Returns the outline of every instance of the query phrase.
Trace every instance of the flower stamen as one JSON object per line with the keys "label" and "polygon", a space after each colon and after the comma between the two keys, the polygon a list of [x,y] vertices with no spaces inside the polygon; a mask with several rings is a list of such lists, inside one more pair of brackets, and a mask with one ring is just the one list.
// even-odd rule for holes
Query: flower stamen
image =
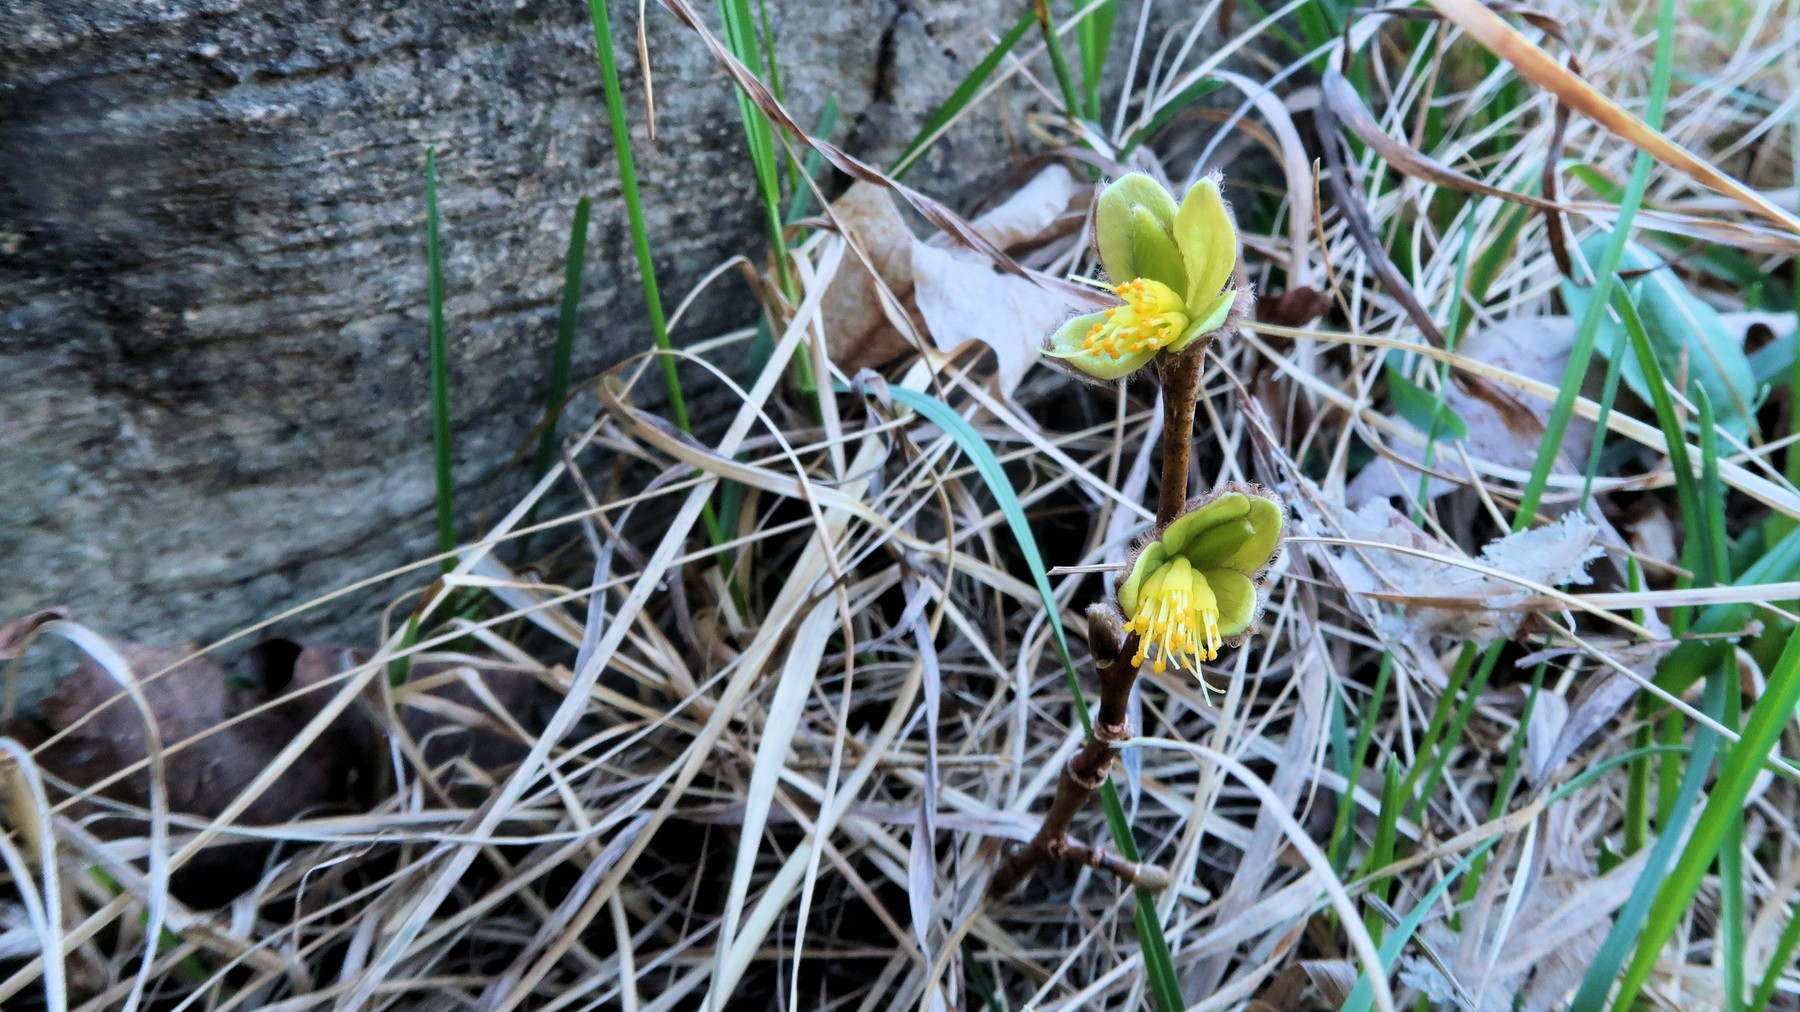
{"label": "flower stamen", "polygon": [[1177,558],[1159,569],[1149,577],[1140,593],[1138,608],[1127,626],[1138,635],[1138,649],[1131,663],[1141,666],[1150,655],[1151,646],[1155,647],[1154,670],[1160,674],[1172,665],[1198,674],[1202,663],[1216,658],[1223,643],[1218,624],[1219,616],[1217,601],[1204,575],[1192,568],[1185,559]]}
{"label": "flower stamen", "polygon": [[1126,303],[1105,311],[1104,318],[1089,329],[1083,341],[1083,350],[1089,353],[1119,359],[1146,352],[1155,352],[1175,342],[1187,328],[1189,320],[1181,297],[1166,285],[1153,279],[1140,277],[1121,284],[1111,290]]}

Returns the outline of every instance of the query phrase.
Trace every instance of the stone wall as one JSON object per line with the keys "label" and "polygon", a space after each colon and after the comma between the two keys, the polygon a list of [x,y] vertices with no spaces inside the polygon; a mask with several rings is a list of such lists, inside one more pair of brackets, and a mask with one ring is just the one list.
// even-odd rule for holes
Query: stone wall
{"label": "stone wall", "polygon": [[[155,639],[215,636],[433,551],[425,309],[423,156],[438,146],[461,533],[510,502],[522,472],[506,464],[541,410],[570,214],[580,194],[596,198],[575,374],[588,375],[648,344],[585,4],[571,0],[424,4],[391,0],[13,0],[0,17],[0,619],[59,603],[105,630]],[[986,50],[984,31],[1011,23],[1019,5],[998,0],[771,0],[790,109],[807,122],[835,92],[843,105],[838,135],[874,159],[892,156]],[[647,16],[659,135],[647,137],[641,74],[627,66],[627,100],[664,293],[670,304],[730,253],[761,254],[761,225],[732,90],[693,36],[652,3]],[[1005,110],[1031,98],[1012,86],[956,131],[911,179],[940,193],[1007,165],[1021,124]],[[735,279],[698,307],[677,342],[750,319],[755,308]],[[374,626],[367,598],[343,602],[282,626],[287,634],[365,634]],[[618,53],[633,60],[636,5],[614,3]]]}

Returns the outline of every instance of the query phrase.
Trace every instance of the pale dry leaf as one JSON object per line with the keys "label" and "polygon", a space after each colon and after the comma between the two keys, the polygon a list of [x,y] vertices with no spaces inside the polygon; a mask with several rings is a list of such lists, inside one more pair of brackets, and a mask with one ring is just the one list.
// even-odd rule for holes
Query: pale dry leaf
{"label": "pale dry leaf", "polygon": [[[1346,538],[1426,552],[1445,558],[1427,558],[1409,551],[1388,551],[1371,547],[1343,547],[1329,555],[1345,589],[1401,606],[1398,613],[1383,609],[1383,633],[1406,641],[1441,635],[1467,639],[1483,644],[1514,636],[1527,614],[1507,609],[1529,596],[1520,586],[1449,560],[1467,557],[1459,549],[1437,541],[1382,499],[1344,516],[1341,524]],[[1485,546],[1475,563],[1540,585],[1588,584],[1587,564],[1604,553],[1597,541],[1598,529],[1585,516],[1571,513],[1544,527],[1508,535]]]}
{"label": "pale dry leaf", "polygon": [[[1546,688],[1538,694],[1525,730],[1525,748],[1528,766],[1537,782],[1541,782],[1544,773],[1568,724],[1571,706],[1561,695]],[[1520,686],[1521,694],[1526,691]]]}
{"label": "pale dry leaf", "polygon": [[1044,341],[1076,308],[1026,278],[1001,273],[983,256],[963,249],[943,249],[922,243],[913,246],[912,269],[915,282],[914,298],[936,348],[950,353],[975,340],[993,348],[997,360],[999,391],[1008,397],[1040,355]]}
{"label": "pale dry leaf", "polygon": [[[1080,218],[1071,216],[1071,210],[1084,208],[1093,191],[1091,186],[1078,182],[1062,164],[1053,164],[1037,174],[1023,187],[999,205],[972,221],[975,230],[1003,249],[1036,244],[1066,233],[1081,224]],[[949,245],[947,237],[940,235],[933,244]]]}
{"label": "pale dry leaf", "polygon": [[[1567,704],[1567,716],[1548,751],[1530,767],[1535,782],[1544,783],[1591,737],[1605,727],[1638,690],[1639,682],[1612,667],[1604,667],[1584,679],[1573,701]],[[1675,641],[1666,636],[1667,628],[1653,613],[1646,614],[1646,626],[1659,633],[1659,639],[1647,642],[1605,644],[1606,655],[1645,680],[1652,679],[1663,658],[1675,647]],[[1518,661],[1521,668],[1571,652],[1558,649],[1531,653]]]}
{"label": "pale dry leaf", "polygon": [[[1541,441],[1542,431],[1517,432],[1496,408],[1453,383],[1444,384],[1444,404],[1465,423],[1469,436],[1453,444],[1440,433],[1431,469],[1457,479],[1431,478],[1427,496],[1433,499],[1475,479],[1464,465],[1459,449],[1476,459],[1528,472],[1534,465]],[[1456,349],[1458,355],[1550,384],[1558,383],[1573,341],[1575,325],[1569,317],[1515,317],[1469,334]],[[1355,508],[1373,500],[1413,495],[1417,492],[1422,446],[1396,442],[1390,448],[1400,461],[1378,460],[1363,469],[1346,489],[1346,501]],[[1592,422],[1573,416],[1561,450],[1566,470],[1579,471],[1589,452],[1594,431]]]}

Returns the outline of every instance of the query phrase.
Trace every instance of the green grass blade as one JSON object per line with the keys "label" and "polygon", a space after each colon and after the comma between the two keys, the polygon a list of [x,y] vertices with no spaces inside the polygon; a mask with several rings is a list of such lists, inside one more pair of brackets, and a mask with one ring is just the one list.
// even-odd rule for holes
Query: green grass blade
{"label": "green grass blade", "polygon": [[1790,910],[1789,920],[1778,940],[1762,978],[1751,1000],[1749,1012],[1767,1012],[1784,969],[1789,966],[1800,943],[1800,902]]}
{"label": "green grass blade", "polygon": [[[1381,870],[1393,862],[1397,837],[1397,829],[1405,799],[1397,760],[1390,756],[1384,772],[1384,783],[1375,836],[1361,876],[1378,875]],[[1372,939],[1379,943],[1383,935],[1384,923],[1379,913],[1372,907],[1365,912],[1364,923]],[[1377,876],[1368,886],[1369,895],[1384,903],[1388,901],[1391,879]]]}
{"label": "green grass blade", "polygon": [[[735,89],[735,95],[757,186],[780,287],[790,299],[796,295],[790,267],[785,256],[781,216],[777,155],[772,126],[767,118],[742,89]],[[759,78],[764,77],[764,62],[748,0],[718,0],[726,32],[726,44],[734,56]],[[773,48],[768,52],[771,60],[770,74],[779,77],[773,65]],[[797,358],[795,363],[804,363],[804,358]]]}
{"label": "green grass blade", "polygon": [[971,103],[979,90],[988,82],[1003,59],[1015,47],[1036,21],[1035,13],[1028,11],[1003,35],[992,50],[978,63],[937,110],[930,116],[894,163],[889,174],[898,180],[916,164],[940,130]]}
{"label": "green grass blade", "polygon": [[[812,187],[807,185],[796,185],[792,189],[788,208],[783,225],[792,225],[811,212]],[[835,130],[840,110],[839,96],[834,92],[827,97],[814,133],[817,138],[829,139]],[[807,179],[816,180],[824,165],[823,155],[816,149],[808,148],[802,162],[801,169]]]}
{"label": "green grass blade", "polygon": [[[1567,431],[1573,409],[1594,354],[1594,346],[1636,216],[1644,198],[1654,161],[1646,152],[1639,152],[1610,238],[1596,272],[1593,297],[1580,318],[1569,361],[1560,380],[1558,395],[1545,426],[1545,436],[1514,519],[1513,530],[1524,530],[1531,525]],[[1654,129],[1660,129],[1669,90],[1674,40],[1674,0],[1660,0],[1651,86],[1644,122]]]}
{"label": "green grass blade", "polygon": [[[664,352],[672,350],[645,223],[611,32],[607,0],[589,0],[591,21],[620,178],[622,195],[627,211],[635,258],[637,263],[654,340],[658,349]],[[682,433],[691,432],[691,426],[674,358],[666,354],[660,357],[673,420]]]}
{"label": "green grass blade", "polygon": [[1086,118],[1097,120],[1100,115],[1099,89],[1103,81],[1107,58],[1112,38],[1117,9],[1117,0],[1109,0],[1099,5],[1078,24],[1076,29],[1083,72],[1084,106]]}
{"label": "green grass blade", "polygon": [[1080,118],[1083,108],[1080,94],[1075,84],[1050,11],[1048,0],[1031,0],[1034,15],[1044,39],[1054,74],[1064,101],[1066,115],[1072,118]]}
{"label": "green grass blade", "polygon": [[[1745,901],[1743,881],[1743,810],[1739,808],[1722,813],[1727,822],[1717,861],[1720,890],[1720,937],[1727,1012],[1742,1012],[1745,1006]],[[1706,537],[1703,546],[1710,556],[1709,586],[1729,577],[1728,542],[1724,513],[1725,487],[1720,477],[1716,419],[1709,394],[1701,383],[1692,384],[1698,412],[1702,457],[1701,500],[1707,509],[1703,519]],[[1727,683],[1723,722],[1728,729],[1737,731],[1741,717],[1741,693],[1735,688],[1735,670],[1718,674]]]}
{"label": "green grass blade", "polygon": [[[1611,987],[1654,905],[1659,907],[1657,885],[1674,854],[1682,836],[1680,829],[1665,822],[1660,836],[1646,859],[1646,864],[1624,906],[1619,910],[1570,1007],[1570,1012],[1602,1012]],[[1673,807],[1674,812],[1687,813],[1696,802],[1711,766],[1720,739],[1715,732],[1703,727],[1698,731]],[[1717,682],[1709,684],[1705,710],[1715,716],[1723,710],[1723,685]],[[1662,765],[1668,769],[1676,765],[1665,756]],[[1618,1008],[1629,1008],[1629,1002],[1620,1001]]]}
{"label": "green grass blade", "polygon": [[[447,339],[444,310],[444,291],[439,228],[438,179],[435,146],[427,151],[426,177],[428,334],[430,391],[432,416],[438,546],[440,554],[455,550],[453,487],[453,454],[450,414]],[[455,568],[455,558],[447,556],[440,565],[446,574]]]}
{"label": "green grass blade", "polygon": [[584,195],[577,203],[572,224],[565,262],[564,284],[559,316],[557,336],[548,381],[544,425],[533,463],[533,482],[541,479],[555,460],[557,448],[555,419],[566,397],[584,271],[587,234],[592,201]]}
{"label": "green grass blade", "polygon": [[[1040,594],[1085,737],[1092,738],[1092,721],[1069,649],[1060,613],[1034,533],[1004,469],[982,437],[955,410],[933,396],[895,386],[888,389],[894,400],[918,413],[951,436],[974,465],[1002,511]],[[1141,951],[1159,1012],[1178,1012],[1183,1007],[1169,951],[1151,893],[1138,888],[1136,917]],[[1125,811],[1110,777],[1100,791],[1108,826],[1121,857],[1132,863],[1140,859]]]}
{"label": "green grass blade", "polygon": [[1792,720],[1796,703],[1800,703],[1800,637],[1792,637],[1768,677],[1766,689],[1752,709],[1739,740],[1729,751],[1697,824],[1672,873],[1663,880],[1635,954],[1620,987],[1620,1007],[1628,1007],[1635,1000],[1667,940],[1672,936],[1733,826],[1741,819],[1744,802],[1768,752],[1776,745],[1785,726]]}
{"label": "green grass blade", "polygon": [[[1388,686],[1394,667],[1394,659],[1392,653],[1383,653],[1369,703],[1359,720],[1356,740],[1351,749],[1349,766],[1351,778],[1364,767],[1373,737],[1374,726],[1385,700]],[[1354,810],[1354,779],[1351,779],[1340,797],[1329,850],[1335,870],[1340,872],[1347,866],[1350,850],[1349,828]]]}
{"label": "green grass blade", "polygon": [[[655,346],[664,354],[658,356],[667,391],[672,420],[682,433],[691,433],[691,424],[674,357],[668,354],[672,346],[656,276],[636,173],[611,31],[607,0],[589,0],[590,16],[619,173],[622,198],[626,206],[633,247]],[[726,540],[711,501],[703,507],[702,522],[714,547]],[[744,605],[744,596],[735,578],[727,578],[731,596],[741,610]],[[730,559],[722,554],[717,563],[729,575]]]}

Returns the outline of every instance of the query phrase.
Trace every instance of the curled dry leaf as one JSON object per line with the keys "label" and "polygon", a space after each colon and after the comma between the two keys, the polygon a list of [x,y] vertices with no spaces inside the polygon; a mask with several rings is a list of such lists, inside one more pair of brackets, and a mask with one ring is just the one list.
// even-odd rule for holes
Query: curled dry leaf
{"label": "curled dry leaf", "polygon": [[[1000,391],[1009,395],[1036,359],[1044,338],[1076,309],[1059,290],[1054,291],[1026,276],[999,270],[991,258],[962,246],[952,246],[943,235],[929,242],[916,240],[895,207],[890,191],[859,182],[833,204],[834,215],[861,245],[881,279],[941,351],[952,352],[975,340],[991,347],[997,356]],[[848,373],[883,363],[913,348],[884,308],[875,279],[859,260],[845,265],[827,290],[822,307],[832,360]],[[1080,223],[1070,212],[1089,192],[1058,164],[1041,172],[1013,196],[972,223],[973,229],[998,247],[1015,248],[1033,245],[1067,234]]]}
{"label": "curled dry leaf", "polygon": [[[1401,608],[1397,614],[1381,608],[1384,635],[1420,642],[1430,636],[1448,636],[1484,644],[1514,636],[1529,613],[1515,608],[1530,595],[1519,585],[1473,569],[1457,561],[1467,558],[1461,550],[1434,539],[1382,499],[1342,517],[1345,538],[1412,550],[1389,551],[1373,547],[1342,547],[1329,554],[1330,561],[1345,589]],[[1603,554],[1595,525],[1581,514],[1571,513],[1544,527],[1508,535],[1485,546],[1475,564],[1542,585],[1587,584],[1586,565]],[[1442,558],[1428,558],[1413,552],[1427,552]]]}
{"label": "curled dry leaf", "polygon": [[19,656],[29,645],[38,630],[48,622],[68,619],[71,613],[67,607],[54,607],[41,610],[0,626],[0,660],[10,660]]}
{"label": "curled dry leaf", "polygon": [[1332,296],[1311,286],[1299,286],[1275,295],[1260,295],[1256,302],[1255,315],[1258,322],[1290,327],[1304,327],[1319,319],[1328,311],[1332,304]]}
{"label": "curled dry leaf", "polygon": [[898,210],[889,190],[858,180],[832,204],[832,216],[866,256],[876,272],[872,274],[861,258],[849,254],[825,291],[820,310],[825,323],[831,359],[847,372],[880,365],[913,349],[912,344],[888,318],[877,284],[877,276],[903,305],[910,300],[913,284],[910,250],[916,239]]}

